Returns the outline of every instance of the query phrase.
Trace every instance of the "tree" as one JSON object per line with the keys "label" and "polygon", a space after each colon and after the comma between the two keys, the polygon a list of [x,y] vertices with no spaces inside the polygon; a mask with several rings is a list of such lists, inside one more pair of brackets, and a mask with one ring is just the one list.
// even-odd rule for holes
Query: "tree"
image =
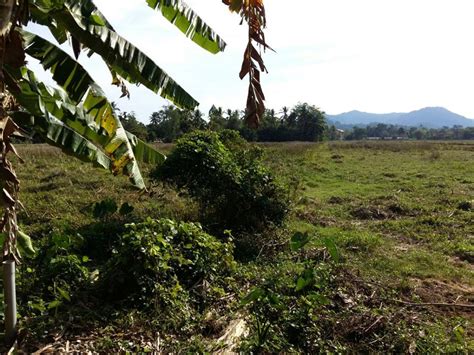
{"label": "tree", "polygon": [[223,109],[222,107],[218,107],[218,108],[213,105],[210,110],[209,113],[209,128],[214,131],[219,131],[225,129],[226,125],[226,121],[223,114]]}
{"label": "tree", "polygon": [[331,125],[328,130],[327,135],[329,140],[331,141],[338,140],[338,133],[336,128],[335,125]]}
{"label": "tree", "polygon": [[314,106],[310,105],[306,103],[302,103],[295,106],[292,111],[290,115],[290,119],[294,122],[298,130],[297,135],[298,139],[302,140],[311,141],[322,141],[324,137],[327,127],[325,118],[324,113]]}
{"label": "tree", "polygon": [[126,131],[134,135],[141,140],[146,141],[148,134],[147,129],[145,125],[139,121],[137,119],[134,112],[129,113],[124,111],[119,113],[118,117],[122,123],[123,126]]}
{"label": "tree", "polygon": [[171,105],[169,105],[162,108],[160,111],[152,113],[150,119],[150,123],[146,128],[148,132],[148,139],[152,141],[159,140],[166,142],[171,142],[182,136],[184,134],[199,129],[204,129],[207,127],[207,123],[203,118],[202,112],[197,109],[192,111],[190,110],[179,110]]}
{"label": "tree", "polygon": [[282,109],[281,114],[283,114],[283,116],[281,118],[282,121],[286,121],[288,118],[290,109],[286,106],[285,105]]}
{"label": "tree", "polygon": [[359,140],[363,139],[367,137],[367,130],[364,128],[359,127],[355,126],[352,131],[347,138],[347,139],[352,140]]}
{"label": "tree", "polygon": [[242,120],[241,122],[240,114],[238,110],[233,110],[229,109],[227,110],[226,125],[226,129],[234,130],[239,131],[242,127]]}
{"label": "tree", "polygon": [[[5,278],[11,287],[5,289],[7,337],[10,341],[14,339],[16,322],[14,279],[14,267],[20,256],[16,246],[17,237],[23,235],[18,229],[16,214],[19,205],[18,198],[19,182],[7,157],[8,152],[16,153],[11,143],[11,138],[21,127],[29,127],[43,135],[47,142],[60,147],[66,152],[107,169],[116,174],[126,174],[138,188],[146,188],[137,161],[160,163],[165,157],[148,146],[134,135],[126,131],[114,109],[99,86],[77,61],[82,51],[86,50],[91,54],[98,54],[107,64],[115,85],[119,86],[124,97],[129,95],[124,82],[143,85],[181,108],[194,109],[199,103],[144,53],[118,34],[91,0],[5,0],[0,3],[0,89],[2,105],[0,112],[0,120],[3,129],[1,143],[2,202],[5,208],[1,229],[5,236],[3,261],[5,266]],[[238,11],[249,24],[249,41],[241,77],[249,74],[250,80],[248,107],[256,109],[249,114],[249,122],[258,124],[259,114],[264,99],[259,80],[259,69],[254,65],[255,61],[264,68],[261,56],[250,55],[253,40],[266,47],[263,35],[265,16],[262,0],[238,1],[224,1],[234,11]],[[179,0],[156,0],[147,2],[148,6],[158,11],[198,45],[214,54],[225,49],[225,42],[189,8]],[[70,39],[75,57],[71,57],[56,45],[21,27],[31,21],[47,27],[60,45]],[[37,80],[33,72],[26,67],[25,54],[37,59],[45,69],[50,71],[58,87],[50,87]]]}
{"label": "tree", "polygon": [[207,123],[204,119],[203,117],[203,113],[198,109],[196,109],[192,114],[191,120],[193,129],[203,130],[204,129],[207,127]]}

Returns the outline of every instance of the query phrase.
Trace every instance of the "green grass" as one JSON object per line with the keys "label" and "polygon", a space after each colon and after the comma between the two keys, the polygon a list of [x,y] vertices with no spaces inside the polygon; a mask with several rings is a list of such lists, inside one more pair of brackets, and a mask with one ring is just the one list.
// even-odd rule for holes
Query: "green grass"
{"label": "green grass", "polygon": [[[294,208],[289,223],[290,230],[310,233],[313,237],[313,246],[320,246],[323,238],[333,238],[344,258],[344,267],[368,282],[375,282],[381,286],[389,299],[407,298],[417,302],[474,303],[474,211],[460,209],[461,203],[474,200],[474,143],[402,142],[361,142],[353,143],[340,142],[327,144],[267,144],[267,161],[285,182],[293,188]],[[429,328],[436,333],[456,318],[456,312],[436,310],[436,315],[424,321],[421,327]],[[472,315],[462,314],[468,327],[464,334],[472,343],[474,332]],[[447,346],[430,349],[443,352],[449,350]],[[427,325],[433,322],[438,322],[434,328]],[[426,343],[416,348],[422,350]],[[451,342],[444,338],[445,345]]]}
{"label": "green grass", "polygon": [[[62,227],[79,228],[95,221],[92,215],[93,204],[108,198],[112,198],[119,204],[126,202],[130,203],[135,209],[133,213],[137,218],[141,216],[150,216],[154,218],[165,217],[189,220],[195,219],[195,212],[193,203],[169,188],[161,186],[151,186],[148,192],[140,192],[133,187],[126,177],[121,176],[113,177],[109,172],[79,161],[63,153],[58,149],[45,145],[18,145],[19,154],[25,159],[25,164],[15,163],[17,174],[21,182],[20,198],[26,210],[21,212],[20,221],[24,225],[27,232],[39,237],[44,233],[46,228]],[[150,167],[144,165],[143,169],[146,173]]]}
{"label": "green grass", "polygon": [[[323,240],[330,238],[336,243],[343,260],[335,269],[334,284],[337,290],[332,296],[342,292],[365,297],[364,306],[348,313],[331,311],[331,320],[344,322],[350,319],[369,322],[365,330],[373,323],[374,314],[381,314],[390,321],[374,334],[367,334],[359,343],[350,341],[352,335],[334,335],[328,343],[339,344],[329,348],[350,351],[395,351],[415,341],[418,352],[468,351],[473,344],[473,315],[456,309],[427,308],[404,309],[394,301],[401,299],[415,302],[474,303],[474,210],[459,207],[474,200],[474,142],[338,142],[316,144],[300,143],[264,144],[267,163],[282,182],[288,186],[292,200],[292,210],[283,233],[290,237],[296,231],[309,233],[311,240],[306,249],[307,256],[324,248]],[[15,165],[22,184],[20,197],[27,210],[20,213],[20,222],[37,243],[55,231],[77,231],[86,234],[90,225],[101,223],[92,217],[92,204],[110,197],[120,204],[126,202],[135,208],[128,220],[140,220],[146,217],[167,217],[188,221],[196,220],[199,215],[195,204],[182,193],[161,185],[152,186],[148,192],[138,193],[124,177],[110,177],[108,173],[64,155],[57,149],[41,145],[21,145],[17,148],[26,163]],[[297,261],[285,251],[269,259],[263,256],[255,261],[241,264],[238,278],[243,291],[276,274],[275,265],[283,269],[284,278],[289,279],[302,270],[301,257]],[[145,349],[138,347],[114,347],[114,343],[127,343],[117,335],[129,321],[121,319],[107,332],[96,335],[98,348],[104,351]],[[179,341],[171,337],[172,350],[212,348],[213,338],[204,339],[200,333],[194,345],[176,345]],[[229,296],[235,303],[231,308],[240,313],[236,296]],[[132,327],[140,334],[142,321],[136,321]],[[370,307],[371,297],[381,302]],[[34,341],[44,345],[45,340],[40,337]],[[168,145],[160,147],[166,152],[172,148]],[[142,333],[150,334],[145,325]]]}
{"label": "green grass", "polygon": [[[407,276],[434,276],[427,272],[417,271],[417,265],[426,270],[426,258],[436,260],[437,266],[430,272],[438,277],[450,279],[456,275],[470,286],[474,286],[473,266],[467,262],[474,257],[474,214],[472,210],[465,211],[458,208],[460,202],[474,200],[474,144],[450,144],[406,142],[380,142],[352,144],[342,142],[316,145],[300,144],[268,146],[268,161],[280,174],[283,178],[297,189],[293,216],[290,222],[291,230],[310,231],[317,235],[332,236],[344,250],[364,250],[371,253],[371,259],[380,258],[380,266],[372,261],[371,268],[384,270],[383,264],[392,264],[397,266],[386,270],[388,276],[398,276],[397,267],[403,269]],[[402,252],[399,246],[405,246],[408,250]]]}

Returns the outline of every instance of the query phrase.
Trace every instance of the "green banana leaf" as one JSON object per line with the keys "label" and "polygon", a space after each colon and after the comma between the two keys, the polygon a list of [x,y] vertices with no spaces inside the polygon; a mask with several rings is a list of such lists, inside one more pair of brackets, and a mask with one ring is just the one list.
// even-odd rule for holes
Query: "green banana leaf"
{"label": "green banana leaf", "polygon": [[141,140],[130,132],[126,131],[127,137],[128,137],[133,150],[135,156],[138,161],[148,164],[156,165],[160,165],[166,160],[166,156],[158,152],[152,147]]}
{"label": "green banana leaf", "polygon": [[[91,100],[88,94],[89,90],[95,93],[95,97],[99,97],[97,101],[102,102],[103,108],[108,109],[112,109],[111,105],[106,99],[105,94],[80,64],[61,49],[48,41],[37,35],[23,30],[22,33],[25,45],[25,50],[27,54],[39,60],[45,69],[51,71],[53,78],[67,93],[72,101],[78,102],[86,96]],[[165,156],[146,144],[133,135],[127,132],[128,137],[137,160],[142,162],[154,164],[160,164],[165,160]],[[98,131],[101,123],[100,120],[96,122],[97,126],[95,130]],[[118,119],[114,113],[114,118],[117,122]]]}
{"label": "green banana leaf", "polygon": [[180,0],[146,0],[149,7],[161,12],[164,17],[173,24],[190,39],[197,44],[208,51],[215,54],[224,50],[227,44],[189,7],[185,3]]}
{"label": "green banana leaf", "polygon": [[[63,123],[68,128],[88,141],[106,154],[111,162],[109,169],[115,174],[123,174],[128,175],[133,183],[140,189],[144,189],[145,185],[133,152],[133,148],[119,120],[114,117],[112,108],[105,98],[89,90],[84,103],[77,104],[69,99],[66,93],[60,90],[49,87],[36,80],[32,72],[24,68],[22,78],[18,82],[20,91],[14,94],[21,106],[34,116],[39,117],[44,117],[50,124],[55,122],[53,118]],[[60,143],[65,143],[68,149],[67,141],[54,140]]]}
{"label": "green banana leaf", "polygon": [[[169,21],[174,25],[189,38],[204,49],[212,53],[217,53],[223,51],[227,44],[186,4],[181,0],[146,0],[147,5],[151,8],[158,11]],[[92,0],[30,0],[30,11],[35,22],[48,26],[52,25],[47,20],[49,11],[60,11],[65,5],[69,7],[80,7],[79,13],[84,17],[88,18],[90,23],[105,26],[114,31],[116,31],[96,6]],[[60,43],[64,43],[67,39],[65,32],[60,30],[56,24],[52,24],[55,33],[60,34],[57,38]]]}
{"label": "green banana leaf", "polygon": [[55,21],[49,16],[49,12],[54,11],[60,10],[59,3],[57,8],[53,6],[50,1],[48,5],[45,1],[34,0],[30,0],[29,5],[29,9],[31,20],[32,22],[48,27],[50,31],[60,45],[66,42],[68,38],[68,33],[66,29],[62,27]]}
{"label": "green banana leaf", "polygon": [[[188,6],[182,0],[145,0],[149,7],[160,12],[165,18],[179,29],[183,33],[194,42],[204,49],[214,54],[222,51],[226,48],[226,43]],[[92,0],[83,0],[69,1],[65,0],[66,5],[70,7],[81,7],[80,13],[85,17],[90,18],[90,21],[98,25],[103,25],[114,31],[114,29],[104,16],[95,5]]]}
{"label": "green banana leaf", "polygon": [[60,148],[66,153],[82,160],[82,161],[94,163],[94,165],[110,170],[111,165],[111,161],[109,157],[87,139],[72,129],[66,126],[63,122],[51,115],[47,117],[43,116],[33,116],[29,113],[25,112],[16,112],[12,114],[13,121],[22,127],[29,127],[35,131],[49,143]]}
{"label": "green banana leaf", "polygon": [[25,30],[20,31],[23,38],[25,51],[29,55],[38,60],[45,70],[49,70],[52,73],[54,81],[66,91],[71,99],[76,102],[81,101],[91,87],[97,92],[102,91],[83,67],[59,47],[39,36]]}
{"label": "green banana leaf", "polygon": [[142,84],[154,92],[169,100],[179,107],[192,109],[198,106],[198,102],[179,85],[163,70],[147,56],[132,44],[118,34],[103,21],[100,12],[94,12],[95,7],[91,1],[56,0],[57,4],[62,2],[62,6],[53,6],[51,1],[44,1],[35,0],[30,7],[36,8],[30,13],[37,14],[36,22],[43,24],[47,24],[53,33],[58,32],[55,37],[64,37],[61,33],[68,32],[73,42],[80,43],[93,52],[99,54],[109,67],[127,81],[136,84]]}

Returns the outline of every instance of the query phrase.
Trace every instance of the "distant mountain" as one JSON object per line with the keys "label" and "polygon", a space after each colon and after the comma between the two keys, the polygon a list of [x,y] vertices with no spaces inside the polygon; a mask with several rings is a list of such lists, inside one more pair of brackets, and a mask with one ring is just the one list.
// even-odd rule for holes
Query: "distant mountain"
{"label": "distant mountain", "polygon": [[327,115],[329,122],[339,127],[357,126],[355,125],[363,126],[380,123],[404,126],[415,127],[422,126],[428,128],[441,128],[445,126],[451,127],[455,125],[466,127],[474,127],[474,120],[465,117],[452,112],[442,107],[428,107],[420,110],[414,111],[407,113],[398,113],[378,114],[368,113],[357,111],[353,111],[336,115]]}
{"label": "distant mountain", "polygon": [[391,120],[395,119],[404,114],[402,113],[376,114],[372,113],[368,113],[354,110],[349,112],[344,113],[337,115],[326,115],[329,121],[338,122],[343,125],[353,125],[357,124],[364,125],[368,125],[374,123],[387,123]]}

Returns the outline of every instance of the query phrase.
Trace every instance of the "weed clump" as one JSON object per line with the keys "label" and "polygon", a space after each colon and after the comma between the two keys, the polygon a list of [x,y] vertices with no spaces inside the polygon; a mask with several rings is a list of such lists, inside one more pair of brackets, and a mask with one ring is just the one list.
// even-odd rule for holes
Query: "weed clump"
{"label": "weed clump", "polygon": [[328,203],[331,204],[342,204],[347,201],[346,200],[345,198],[337,196],[332,196],[328,199]]}
{"label": "weed clump", "polygon": [[356,218],[362,220],[381,220],[394,219],[406,216],[416,216],[420,211],[414,210],[403,204],[399,202],[385,201],[379,201],[375,200],[373,205],[362,205],[354,207],[351,212],[351,215]]}
{"label": "weed clump", "polygon": [[382,220],[388,218],[388,214],[382,209],[377,206],[360,206],[356,208],[351,212],[352,216],[361,220]]}
{"label": "weed clump", "polygon": [[180,139],[164,164],[156,169],[152,175],[155,179],[164,180],[188,191],[191,196],[198,201],[203,221],[213,232],[220,234],[225,230],[231,230],[237,235],[252,232],[260,233],[266,230],[271,226],[281,225],[289,209],[288,192],[276,182],[272,173],[262,163],[263,149],[250,145],[239,136],[237,132],[227,130],[219,133],[199,131],[187,135]]}
{"label": "weed clump", "polygon": [[441,158],[441,154],[439,150],[431,150],[429,155],[429,159],[433,161],[438,160]]}
{"label": "weed clump", "polygon": [[[193,312],[202,311],[226,294],[225,288],[230,284],[230,277],[235,268],[235,263],[232,255],[233,249],[232,243],[224,243],[204,232],[199,224],[172,221],[168,219],[149,220],[138,224],[129,224],[127,232],[120,237],[111,258],[105,266],[101,282],[102,293],[108,294],[108,298],[129,303],[140,309],[147,309],[160,315],[160,320],[167,320],[167,326],[174,330],[193,317]],[[198,309],[189,306],[196,305]]]}
{"label": "weed clump", "polygon": [[474,205],[472,201],[460,201],[457,207],[460,210],[466,211],[470,211],[474,209]]}

